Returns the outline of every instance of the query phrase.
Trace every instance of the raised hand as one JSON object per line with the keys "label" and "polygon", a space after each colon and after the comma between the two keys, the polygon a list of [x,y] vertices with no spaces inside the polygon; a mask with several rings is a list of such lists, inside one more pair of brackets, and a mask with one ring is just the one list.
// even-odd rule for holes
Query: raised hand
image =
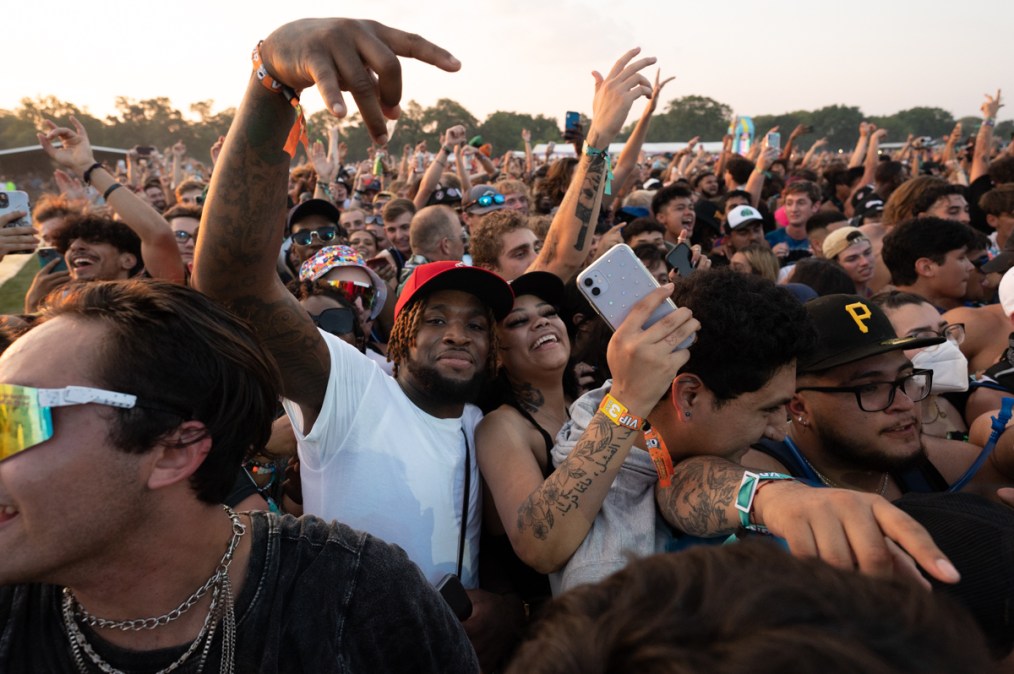
{"label": "raised hand", "polygon": [[[77,175],[82,175],[91,165],[95,163],[95,159],[87,133],[82,124],[72,115],[70,119],[73,128],[59,127],[52,121],[47,119],[43,121],[45,133],[38,133],[37,137],[45,152],[63,168],[69,169]],[[53,143],[58,140],[61,142],[59,147]]]}
{"label": "raised hand", "polygon": [[649,114],[654,112],[656,110],[661,90],[669,83],[675,80],[675,76],[670,77],[660,82],[660,68],[656,70],[656,75],[654,85],[650,97],[650,101],[648,105]]}
{"label": "raised hand", "polygon": [[61,169],[54,170],[54,180],[61,194],[72,200],[86,200],[88,197],[81,179]]}
{"label": "raised hand", "polygon": [[327,184],[334,180],[338,167],[337,163],[327,156],[323,143],[320,141],[315,141],[311,148],[310,155],[310,160],[319,179]]}
{"label": "raised hand", "polygon": [[657,61],[653,56],[634,60],[640,52],[639,47],[624,53],[604,78],[598,71],[591,72],[595,82],[595,95],[593,103],[593,117],[590,130],[586,136],[589,146],[601,149],[605,148],[620,131],[635,100],[642,96],[651,96],[652,88],[650,82],[639,72]]}
{"label": "raised hand", "polygon": [[522,134],[521,132],[522,139],[524,143],[531,143],[531,132],[527,129],[522,129]]}
{"label": "raised hand", "polygon": [[995,97],[985,94],[986,99],[980,107],[984,117],[996,119],[995,118],[1000,108],[1004,105],[1001,101],[1001,90],[998,89]]}
{"label": "raised hand", "polygon": [[265,68],[276,80],[298,92],[315,84],[329,110],[338,117],[345,117],[347,110],[342,91],[349,91],[354,99],[372,140],[379,145],[387,144],[388,136],[386,119],[398,119],[402,92],[401,69],[398,57],[411,57],[450,72],[457,71],[461,64],[449,52],[417,35],[391,28],[374,21],[347,19],[304,19],[287,24],[272,32],[261,45],[261,55]]}

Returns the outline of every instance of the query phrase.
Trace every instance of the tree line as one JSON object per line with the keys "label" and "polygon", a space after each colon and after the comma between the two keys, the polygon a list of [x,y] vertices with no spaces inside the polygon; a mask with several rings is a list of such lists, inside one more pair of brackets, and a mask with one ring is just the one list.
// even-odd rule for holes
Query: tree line
{"label": "tree line", "polygon": [[[73,114],[86,126],[93,144],[127,148],[145,144],[163,149],[182,139],[192,155],[202,160],[218,136],[226,133],[236,111],[232,107],[213,114],[213,100],[190,104],[188,117],[165,97],[141,100],[117,96],[114,114],[100,119],[72,104],[51,97],[23,98],[16,110],[0,110],[0,150],[37,144],[35,133],[44,117],[63,121]],[[934,107],[914,107],[886,116],[866,116],[857,106],[833,105],[817,109],[752,116],[758,135],[777,125],[785,138],[798,124],[810,125],[814,131],[802,137],[797,147],[805,149],[818,138],[827,137],[829,149],[850,150],[855,141],[860,120],[869,120],[888,131],[888,141],[904,141],[908,134],[943,139],[961,120],[963,137],[974,137],[981,120],[978,116],[956,119],[949,111]],[[444,97],[428,108],[409,100],[391,138],[390,152],[400,154],[402,147],[424,141],[433,152],[443,131],[456,124],[464,124],[470,135],[492,145],[494,154],[523,149],[521,129],[531,130],[533,142],[561,142],[562,127],[557,118],[498,110],[480,121],[460,103]],[[705,141],[721,140],[734,114],[732,107],[708,97],[689,95],[671,100],[654,115],[647,140],[651,142],[680,142],[698,136]],[[350,158],[364,157],[370,141],[358,113],[340,122],[342,140],[348,145]],[[324,109],[307,119],[311,140],[326,140],[326,126],[334,120]],[[1014,133],[1014,120],[1004,120],[996,125],[995,137],[1006,140]],[[633,128],[632,122],[619,137],[624,140]]]}

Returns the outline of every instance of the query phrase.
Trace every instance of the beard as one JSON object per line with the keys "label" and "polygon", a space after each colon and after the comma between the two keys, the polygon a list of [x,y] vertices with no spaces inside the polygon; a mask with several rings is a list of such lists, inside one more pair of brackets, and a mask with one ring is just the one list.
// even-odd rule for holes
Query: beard
{"label": "beard", "polygon": [[486,380],[486,374],[484,370],[477,371],[471,379],[465,380],[450,379],[442,375],[436,368],[408,359],[406,366],[418,389],[427,395],[442,403],[452,403],[456,404],[475,403]]}
{"label": "beard", "polygon": [[925,450],[920,439],[917,449],[913,452],[904,456],[891,455],[879,450],[872,449],[847,435],[825,427],[818,427],[816,431],[823,450],[829,455],[834,457],[841,463],[859,470],[882,472],[900,472],[912,467],[925,457]]}

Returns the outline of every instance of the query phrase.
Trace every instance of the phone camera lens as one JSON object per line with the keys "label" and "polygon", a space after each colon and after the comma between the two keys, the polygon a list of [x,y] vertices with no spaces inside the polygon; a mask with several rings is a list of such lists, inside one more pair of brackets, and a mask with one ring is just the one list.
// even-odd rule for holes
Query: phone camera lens
{"label": "phone camera lens", "polygon": [[593,285],[594,281],[590,278],[586,278],[584,281],[584,284],[589,287]]}
{"label": "phone camera lens", "polygon": [[597,296],[601,294],[601,289],[596,287],[591,290],[592,295]]}

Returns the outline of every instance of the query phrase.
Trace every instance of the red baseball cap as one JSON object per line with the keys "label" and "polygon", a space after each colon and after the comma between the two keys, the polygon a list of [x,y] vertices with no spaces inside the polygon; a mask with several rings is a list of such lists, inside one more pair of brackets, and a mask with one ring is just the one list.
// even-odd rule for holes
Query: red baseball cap
{"label": "red baseball cap", "polygon": [[394,315],[396,319],[402,309],[414,300],[441,290],[460,290],[474,295],[492,310],[497,321],[502,320],[513,309],[514,295],[509,284],[497,274],[481,268],[471,266],[459,261],[438,261],[417,266],[407,280],[395,306]]}

